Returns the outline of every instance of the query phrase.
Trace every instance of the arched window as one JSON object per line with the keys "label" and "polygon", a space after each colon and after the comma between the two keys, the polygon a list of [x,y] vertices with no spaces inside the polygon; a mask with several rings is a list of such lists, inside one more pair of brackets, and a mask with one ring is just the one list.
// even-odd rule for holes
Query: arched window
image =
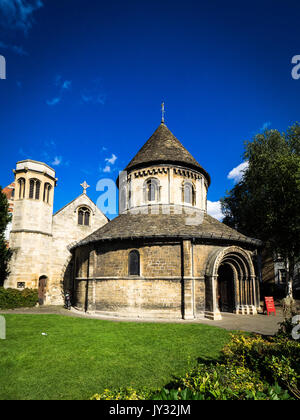
{"label": "arched window", "polygon": [[40,196],[40,192],[41,182],[37,179],[30,179],[30,185],[29,194],[29,198],[32,199],[39,200]]}
{"label": "arched window", "polygon": [[147,202],[156,202],[160,201],[160,187],[158,179],[152,178],[148,180],[147,180],[144,186],[145,200]]}
{"label": "arched window", "polygon": [[90,211],[89,209],[85,207],[81,207],[78,211],[78,224],[80,225],[89,226],[90,224]]}
{"label": "arched window", "polygon": [[185,182],[183,185],[183,202],[187,204],[194,205],[195,205],[195,190],[194,186],[190,183],[189,182]]}
{"label": "arched window", "polygon": [[20,178],[18,181],[19,187],[19,199],[23,199],[25,196],[25,190],[26,182],[24,178]]}
{"label": "arched window", "polygon": [[49,183],[45,183],[44,187],[43,200],[44,202],[49,203],[50,195],[51,188],[52,188],[50,184]]}
{"label": "arched window", "polygon": [[138,251],[136,250],[134,250],[129,253],[129,275],[132,276],[140,276],[140,255]]}

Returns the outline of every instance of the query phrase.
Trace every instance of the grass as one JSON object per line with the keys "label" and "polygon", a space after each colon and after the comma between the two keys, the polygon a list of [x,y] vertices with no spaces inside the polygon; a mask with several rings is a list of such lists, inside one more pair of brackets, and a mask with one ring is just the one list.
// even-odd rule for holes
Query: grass
{"label": "grass", "polygon": [[[139,323],[115,322],[67,317],[56,315],[5,315],[7,326],[7,340],[0,340],[0,400],[11,399],[23,400],[28,399],[69,399],[73,400],[88,399],[94,394],[101,392],[106,388],[126,386],[157,388],[167,384],[173,377],[184,373],[188,366],[189,358],[193,364],[199,357],[206,360],[218,358],[220,350],[229,339],[229,332],[219,328],[198,324]],[[44,331],[48,336],[41,336]]]}

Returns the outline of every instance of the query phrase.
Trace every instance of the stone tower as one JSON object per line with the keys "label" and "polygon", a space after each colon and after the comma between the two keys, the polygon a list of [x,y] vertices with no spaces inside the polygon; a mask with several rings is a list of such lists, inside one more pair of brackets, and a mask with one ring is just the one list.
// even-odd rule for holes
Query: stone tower
{"label": "stone tower", "polygon": [[25,160],[17,163],[15,172],[15,188],[14,211],[10,241],[10,246],[13,252],[10,271],[10,275],[5,284],[5,287],[20,288],[38,288],[41,278],[46,282],[50,268],[51,261],[52,223],[54,192],[57,180],[55,176],[55,171],[47,165],[43,163],[31,160]]}

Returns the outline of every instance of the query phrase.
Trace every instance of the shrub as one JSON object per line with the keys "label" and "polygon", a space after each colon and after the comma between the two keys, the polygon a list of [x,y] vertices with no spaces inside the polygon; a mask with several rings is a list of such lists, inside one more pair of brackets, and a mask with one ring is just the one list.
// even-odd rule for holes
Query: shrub
{"label": "shrub", "polygon": [[200,393],[194,392],[186,388],[182,390],[180,389],[170,389],[163,388],[163,389],[155,393],[151,396],[151,400],[170,400],[174,401],[179,400],[205,400],[205,399],[204,395]]}
{"label": "shrub", "polygon": [[95,394],[91,399],[92,400],[145,400],[150,399],[151,392],[146,390],[136,390],[130,387],[126,388],[120,388],[116,390],[113,390],[105,389],[103,393],[99,394]]}
{"label": "shrub", "polygon": [[232,365],[218,364],[211,364],[208,365],[200,364],[188,372],[184,377],[178,378],[174,385],[178,390],[187,389],[196,394],[201,394],[205,400],[240,400],[247,399],[249,395],[255,395],[259,392],[263,392],[265,389],[264,383],[262,382],[257,374],[244,367]]}
{"label": "shrub", "polygon": [[0,290],[0,309],[12,309],[28,307],[33,307],[37,304],[38,300],[38,290],[26,289],[22,290],[22,291],[14,289],[5,289],[1,287]]}
{"label": "shrub", "polygon": [[151,392],[146,390],[141,391],[130,388],[123,388],[116,390],[111,390],[107,389],[101,394],[94,395],[90,400],[169,400],[173,401],[182,400],[186,400],[190,401],[195,400],[290,400],[291,398],[286,390],[282,389],[278,384],[271,386],[261,381],[252,373],[246,370],[238,369],[227,370],[223,365],[210,366],[208,369],[204,364],[203,367],[199,366],[184,377],[178,380],[177,387],[169,389],[167,388]]}
{"label": "shrub", "polygon": [[198,392],[194,392],[188,389],[180,390],[170,389],[172,390],[165,389],[165,388],[151,398],[153,400],[218,400],[234,400],[238,399],[250,400],[291,400],[291,398],[286,390],[284,390],[277,384],[271,387],[266,384],[265,385],[264,391],[252,390],[254,391],[245,391],[244,397],[241,396],[238,398],[236,394],[234,399],[226,390],[219,390],[218,395],[214,395],[208,396],[203,393]]}
{"label": "shrub", "polygon": [[259,372],[260,377],[269,383],[273,383],[277,382],[283,387],[291,392],[296,398],[300,398],[300,344],[288,338],[280,336],[264,339],[259,336],[252,336],[246,337],[242,335],[233,335],[231,341],[223,350],[223,357],[225,362],[232,365],[245,367],[252,371]]}

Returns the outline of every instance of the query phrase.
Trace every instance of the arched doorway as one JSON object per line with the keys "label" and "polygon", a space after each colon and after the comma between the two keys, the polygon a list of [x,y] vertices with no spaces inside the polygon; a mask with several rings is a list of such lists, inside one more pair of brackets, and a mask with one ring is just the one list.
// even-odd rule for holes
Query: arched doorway
{"label": "arched doorway", "polygon": [[221,264],[218,270],[218,288],[217,286],[218,294],[217,299],[220,312],[234,312],[235,308],[235,302],[234,279],[234,273],[232,267],[228,264]]}
{"label": "arched doorway", "polygon": [[237,246],[231,246],[229,247],[216,249],[209,256],[206,268],[205,283],[205,317],[216,320],[222,319],[221,312],[231,312],[239,314],[257,314],[257,310],[260,306],[259,295],[259,281],[255,274],[255,271],[251,256],[251,252],[243,249]]}
{"label": "arched doorway", "polygon": [[46,292],[47,282],[48,280],[47,276],[41,276],[39,279],[38,296],[39,305],[44,305],[46,298]]}

